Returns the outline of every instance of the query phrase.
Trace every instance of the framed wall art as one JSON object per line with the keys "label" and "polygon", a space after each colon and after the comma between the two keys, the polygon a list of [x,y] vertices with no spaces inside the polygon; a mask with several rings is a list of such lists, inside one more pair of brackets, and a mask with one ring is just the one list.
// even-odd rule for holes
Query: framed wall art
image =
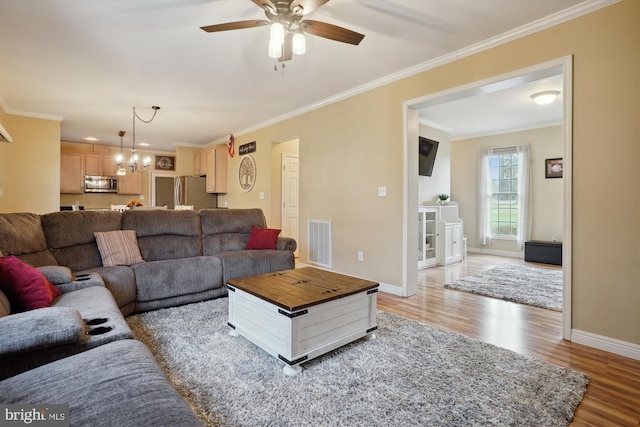
{"label": "framed wall art", "polygon": [[256,165],[254,160],[251,155],[245,155],[240,162],[238,170],[238,178],[241,189],[245,192],[251,191],[255,183],[256,177]]}
{"label": "framed wall art", "polygon": [[175,169],[175,157],[171,156],[160,156],[156,155],[155,158],[155,169],[159,170],[174,171]]}
{"label": "framed wall art", "polygon": [[563,158],[554,158],[552,159],[545,159],[545,178],[563,178]]}

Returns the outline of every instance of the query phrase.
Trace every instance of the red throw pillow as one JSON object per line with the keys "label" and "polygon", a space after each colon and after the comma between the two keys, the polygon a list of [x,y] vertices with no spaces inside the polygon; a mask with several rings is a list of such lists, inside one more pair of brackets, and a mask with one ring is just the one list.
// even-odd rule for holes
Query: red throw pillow
{"label": "red throw pillow", "polygon": [[49,307],[54,298],[61,294],[60,290],[49,282],[41,272],[35,268],[26,264],[13,255],[0,258],[0,287],[7,297],[11,305],[13,312],[18,312],[41,308]]}
{"label": "red throw pillow", "polygon": [[254,225],[252,228],[250,236],[245,249],[276,249],[276,244],[277,238],[281,231],[280,229],[271,229],[258,227]]}

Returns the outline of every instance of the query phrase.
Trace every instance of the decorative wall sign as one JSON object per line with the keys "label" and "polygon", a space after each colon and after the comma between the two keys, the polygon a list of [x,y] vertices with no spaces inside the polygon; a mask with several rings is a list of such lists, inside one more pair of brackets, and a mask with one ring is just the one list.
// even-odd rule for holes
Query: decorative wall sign
{"label": "decorative wall sign", "polygon": [[156,154],[155,159],[155,169],[162,170],[167,170],[174,171],[175,169],[175,157],[171,156],[157,156]]}
{"label": "decorative wall sign", "polygon": [[256,177],[256,165],[254,160],[252,156],[248,155],[243,157],[239,164],[238,175],[239,182],[241,189],[245,192],[251,191],[255,183]]}
{"label": "decorative wall sign", "polygon": [[563,178],[563,158],[555,158],[553,159],[545,159],[545,178]]}
{"label": "decorative wall sign", "polygon": [[239,150],[239,155],[243,155],[255,152],[256,150],[256,141],[253,141],[246,144],[240,145]]}

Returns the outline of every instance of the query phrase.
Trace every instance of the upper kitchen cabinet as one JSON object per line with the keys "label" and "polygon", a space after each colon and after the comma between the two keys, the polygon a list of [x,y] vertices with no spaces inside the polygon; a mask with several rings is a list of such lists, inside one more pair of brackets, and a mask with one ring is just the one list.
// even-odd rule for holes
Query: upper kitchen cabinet
{"label": "upper kitchen cabinet", "polygon": [[85,175],[108,176],[115,176],[117,171],[115,157],[111,155],[89,154],[85,154]]}
{"label": "upper kitchen cabinet", "polygon": [[128,171],[125,176],[118,176],[118,194],[125,195],[138,195],[142,193],[141,182],[141,174],[137,172],[132,172]]}
{"label": "upper kitchen cabinet", "polygon": [[202,152],[196,152],[194,158],[194,175],[198,176],[202,176],[206,175],[206,156],[205,151],[200,151]]}
{"label": "upper kitchen cabinet", "polygon": [[84,192],[84,161],[85,157],[83,154],[75,153],[61,153],[60,162],[60,193],[81,194]]}
{"label": "upper kitchen cabinet", "polygon": [[228,160],[227,147],[223,145],[219,145],[205,150],[196,154],[195,163],[195,175],[206,175],[206,192],[211,193],[226,193],[228,190]]}

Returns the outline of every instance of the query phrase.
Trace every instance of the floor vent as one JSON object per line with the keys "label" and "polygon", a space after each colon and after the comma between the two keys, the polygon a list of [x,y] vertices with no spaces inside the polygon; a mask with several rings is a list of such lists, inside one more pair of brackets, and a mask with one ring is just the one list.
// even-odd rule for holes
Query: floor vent
{"label": "floor vent", "polygon": [[308,220],[308,263],[330,268],[331,266],[332,229],[332,225],[330,221],[320,220]]}

